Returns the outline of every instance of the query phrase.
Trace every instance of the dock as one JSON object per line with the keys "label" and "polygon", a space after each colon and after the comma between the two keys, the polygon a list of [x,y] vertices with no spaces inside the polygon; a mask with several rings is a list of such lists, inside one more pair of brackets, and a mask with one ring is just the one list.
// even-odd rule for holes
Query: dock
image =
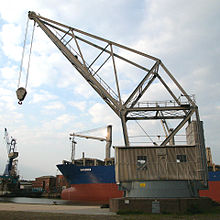
{"label": "dock", "polygon": [[110,212],[108,208],[100,208],[100,206],[92,206],[66,205],[59,205],[51,204],[53,205],[39,204],[28,204],[8,203],[0,203],[0,212],[3,211],[8,211],[13,212],[17,211],[20,212],[31,212],[50,213],[63,213],[68,214],[87,215],[112,215],[116,215],[115,213],[111,212]]}
{"label": "dock", "polygon": [[220,210],[217,206],[213,211],[208,213],[192,214],[193,213],[177,215],[179,214],[152,214],[130,213],[125,213],[117,214],[112,212],[107,208],[100,208],[100,206],[88,206],[66,205],[61,205],[29,204],[7,203],[0,202],[0,219],[9,220],[15,220],[13,219],[20,220],[26,219],[37,220],[45,220],[43,219],[52,220],[69,220],[73,219],[84,220],[90,219],[99,220],[122,220],[120,219],[129,220],[143,220],[147,219],[162,220],[179,219],[198,220],[202,219],[204,220],[208,219],[216,220],[220,219]]}

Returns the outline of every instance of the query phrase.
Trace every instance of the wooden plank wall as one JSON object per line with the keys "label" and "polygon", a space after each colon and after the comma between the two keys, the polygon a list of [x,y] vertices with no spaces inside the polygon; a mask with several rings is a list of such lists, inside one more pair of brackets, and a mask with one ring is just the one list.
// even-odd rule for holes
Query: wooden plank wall
{"label": "wooden plank wall", "polygon": [[[116,181],[119,182],[153,180],[201,180],[201,158],[198,149],[196,145],[192,146],[180,146],[158,147],[152,146],[154,147],[116,147]],[[185,161],[181,161],[177,159],[177,155],[181,155],[187,159]],[[142,159],[142,165],[138,159],[141,156],[146,156],[146,164]]]}

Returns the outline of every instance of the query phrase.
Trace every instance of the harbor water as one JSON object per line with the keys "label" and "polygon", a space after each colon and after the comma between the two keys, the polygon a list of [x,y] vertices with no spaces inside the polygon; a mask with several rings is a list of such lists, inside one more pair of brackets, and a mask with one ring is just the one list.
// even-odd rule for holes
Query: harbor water
{"label": "harbor water", "polygon": [[4,202],[17,203],[35,204],[39,204],[56,205],[72,205],[74,204],[70,201],[68,201],[60,199],[41,198],[37,198],[21,197],[0,197],[0,202]]}

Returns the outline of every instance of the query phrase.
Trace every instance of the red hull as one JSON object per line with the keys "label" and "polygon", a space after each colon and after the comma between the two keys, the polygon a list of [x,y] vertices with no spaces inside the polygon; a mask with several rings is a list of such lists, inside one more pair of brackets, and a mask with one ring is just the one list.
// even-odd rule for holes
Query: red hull
{"label": "red hull", "polygon": [[[76,203],[91,204],[108,204],[110,199],[113,198],[118,198],[123,197],[123,191],[118,191],[118,186],[114,183],[96,183],[94,184],[75,184],[71,185],[71,187],[66,189],[62,191],[61,198],[65,200],[71,200],[71,201]],[[220,181],[209,181],[209,189],[207,190],[199,190],[201,191],[199,193],[201,197],[208,197],[217,202],[220,203]]]}
{"label": "red hull", "polygon": [[63,190],[61,194],[61,198],[65,200],[70,200],[73,202],[79,203],[96,204],[109,204],[109,200],[112,198],[118,198],[123,197],[123,191],[118,191],[118,186],[114,183],[97,183],[93,184],[72,184],[70,188]]}
{"label": "red hull", "polygon": [[209,181],[209,189],[207,190],[200,190],[200,196],[203,197],[208,197],[217,202],[220,203],[220,181]]}

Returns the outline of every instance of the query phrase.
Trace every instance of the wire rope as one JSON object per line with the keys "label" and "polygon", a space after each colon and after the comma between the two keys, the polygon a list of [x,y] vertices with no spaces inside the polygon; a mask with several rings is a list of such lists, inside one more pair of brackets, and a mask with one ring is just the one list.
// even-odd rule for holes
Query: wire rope
{"label": "wire rope", "polygon": [[139,126],[141,129],[146,135],[154,145],[157,145],[153,140],[144,129],[140,124],[140,122],[139,124],[137,120],[135,120],[135,121]]}
{"label": "wire rope", "polygon": [[103,129],[107,127],[105,126],[101,126],[103,127],[100,127],[92,129],[82,131],[78,132],[75,133],[77,134],[82,134],[95,132]]}
{"label": "wire rope", "polygon": [[[18,81],[18,88],[19,88],[21,80],[21,74],[22,74],[24,58],[26,45],[27,41],[28,28],[29,24],[29,19],[27,19],[26,25],[25,36],[23,45],[22,56],[20,66]],[[28,62],[26,78],[25,83],[25,87],[24,87],[26,90],[28,81],[29,76],[30,64],[32,48],[33,44],[33,40],[35,27],[35,21],[34,24],[32,32],[30,47],[29,51]]]}
{"label": "wire rope", "polygon": [[18,89],[19,87],[21,78],[21,74],[23,67],[23,63],[25,50],[27,37],[28,29],[29,19],[28,17],[26,24],[25,36],[23,44],[22,56],[21,60],[19,73],[18,84]]}
{"label": "wire rope", "polygon": [[26,77],[25,88],[26,89],[28,81],[29,73],[30,65],[31,55],[33,42],[35,27],[35,21],[34,24],[32,32],[31,43],[29,53],[28,64]]}

